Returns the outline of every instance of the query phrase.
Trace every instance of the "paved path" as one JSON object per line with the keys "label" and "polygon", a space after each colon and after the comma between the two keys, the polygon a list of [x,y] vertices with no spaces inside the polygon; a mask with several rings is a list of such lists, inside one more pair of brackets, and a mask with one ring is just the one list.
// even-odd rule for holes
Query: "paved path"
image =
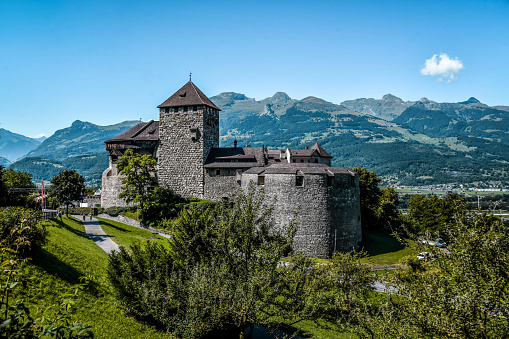
{"label": "paved path", "polygon": [[[98,220],[93,217],[91,221],[89,216],[86,216],[86,219],[84,223],[85,231],[90,238],[102,249],[109,254],[114,251],[119,251],[119,246],[112,240],[110,238],[102,229],[99,224]],[[73,217],[82,222],[83,222],[83,216],[74,215]]]}

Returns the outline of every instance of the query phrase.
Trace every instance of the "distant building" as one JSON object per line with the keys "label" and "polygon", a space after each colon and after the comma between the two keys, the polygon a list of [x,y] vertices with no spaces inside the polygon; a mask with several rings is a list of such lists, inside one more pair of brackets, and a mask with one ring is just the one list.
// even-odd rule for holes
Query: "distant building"
{"label": "distant building", "polygon": [[160,184],[183,196],[192,196],[216,201],[231,196],[241,188],[247,188],[252,182],[271,197],[276,197],[275,215],[278,225],[285,225],[296,216],[298,224],[294,245],[294,250],[303,250],[309,255],[317,257],[330,257],[334,251],[347,251],[357,247],[361,239],[359,175],[349,168],[330,166],[332,157],[317,143],[303,149],[293,149],[269,150],[264,147],[237,147],[235,141],[233,147],[219,147],[219,109],[190,81],[159,106],[159,120],[141,123],[105,143],[109,154],[109,168],[104,171],[102,179],[101,201],[102,207],[125,206],[125,202],[118,197],[121,190],[121,178],[116,167],[116,162],[128,148],[142,154],[150,154],[157,159],[157,177]]}

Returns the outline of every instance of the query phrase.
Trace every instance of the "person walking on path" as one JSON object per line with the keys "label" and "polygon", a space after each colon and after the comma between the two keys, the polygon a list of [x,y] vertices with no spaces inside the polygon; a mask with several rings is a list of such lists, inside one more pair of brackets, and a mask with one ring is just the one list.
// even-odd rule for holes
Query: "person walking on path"
{"label": "person walking on path", "polygon": [[83,222],[85,222],[86,218],[85,214],[83,214]]}
{"label": "person walking on path", "polygon": [[90,221],[92,221],[92,218],[93,214],[94,213],[90,212],[89,217],[90,217]]}

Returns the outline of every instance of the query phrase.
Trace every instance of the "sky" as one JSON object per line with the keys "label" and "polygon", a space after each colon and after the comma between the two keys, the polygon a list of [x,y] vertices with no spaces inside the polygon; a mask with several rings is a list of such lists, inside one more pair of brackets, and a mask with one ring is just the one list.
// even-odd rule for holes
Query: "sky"
{"label": "sky", "polygon": [[194,83],[209,97],[225,92],[236,92],[260,100],[281,91],[298,100],[311,95],[335,103],[358,98],[379,98],[390,93],[403,99],[415,101],[423,97],[440,102],[460,102],[473,96],[488,105],[509,105],[509,0],[489,1],[361,1],[298,1],[202,1],[184,0],[176,1],[38,0],[0,0],[0,128],[31,137],[48,136],[80,119],[104,126],[128,120],[158,120],[158,106],[188,81],[190,71]]}

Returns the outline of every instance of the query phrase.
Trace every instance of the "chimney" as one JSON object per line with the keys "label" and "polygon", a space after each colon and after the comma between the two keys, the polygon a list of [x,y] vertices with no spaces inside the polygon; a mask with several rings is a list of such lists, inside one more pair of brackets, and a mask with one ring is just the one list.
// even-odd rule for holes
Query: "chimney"
{"label": "chimney", "polygon": [[234,143],[234,148],[238,147],[237,146],[237,141],[235,138]]}
{"label": "chimney", "polygon": [[309,149],[309,145],[305,145],[305,149]]}

